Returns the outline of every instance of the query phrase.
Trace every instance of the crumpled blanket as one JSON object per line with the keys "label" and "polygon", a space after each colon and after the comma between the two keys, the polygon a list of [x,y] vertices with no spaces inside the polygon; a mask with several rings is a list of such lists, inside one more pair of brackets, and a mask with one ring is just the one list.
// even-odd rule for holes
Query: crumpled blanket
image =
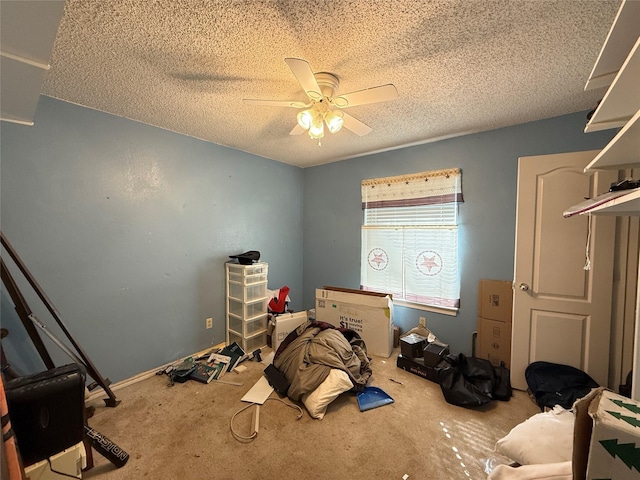
{"label": "crumpled blanket", "polygon": [[355,331],[344,329],[338,329],[332,325],[322,322],[312,322],[302,325],[290,333],[280,346],[274,357],[273,365],[283,373],[290,384],[287,395],[292,401],[300,401],[303,395],[313,392],[328,376],[332,368],[337,368],[346,372],[353,384],[356,392],[364,389],[372,373],[369,360],[366,353],[366,345]]}

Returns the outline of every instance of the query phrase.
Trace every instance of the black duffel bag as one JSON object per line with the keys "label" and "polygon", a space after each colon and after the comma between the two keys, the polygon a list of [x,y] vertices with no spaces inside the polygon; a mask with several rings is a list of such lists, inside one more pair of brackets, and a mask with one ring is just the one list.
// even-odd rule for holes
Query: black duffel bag
{"label": "black duffel bag", "polygon": [[575,401],[587,395],[591,390],[600,386],[587,373],[572,366],[542,361],[537,361],[528,365],[525,371],[526,382],[538,405],[543,411],[545,407],[552,408],[557,404],[566,409],[570,409]]}

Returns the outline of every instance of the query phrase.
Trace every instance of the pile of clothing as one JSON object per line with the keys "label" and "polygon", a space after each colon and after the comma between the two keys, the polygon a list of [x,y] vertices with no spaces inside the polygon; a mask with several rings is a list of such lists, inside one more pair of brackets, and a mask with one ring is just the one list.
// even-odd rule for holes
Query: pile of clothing
{"label": "pile of clothing", "polygon": [[290,333],[280,345],[274,357],[273,364],[286,378],[289,384],[287,395],[292,401],[300,401],[321,386],[334,370],[341,372],[347,376],[353,391],[362,391],[366,385],[372,374],[365,343],[355,331],[336,327],[330,324],[322,322],[310,322],[302,325]]}

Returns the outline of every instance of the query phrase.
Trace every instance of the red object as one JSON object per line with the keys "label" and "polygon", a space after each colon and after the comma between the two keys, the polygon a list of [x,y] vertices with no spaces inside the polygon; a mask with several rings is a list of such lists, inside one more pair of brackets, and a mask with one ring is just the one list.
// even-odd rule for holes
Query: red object
{"label": "red object", "polygon": [[290,289],[288,286],[284,286],[279,289],[279,293],[277,298],[272,298],[269,302],[268,307],[271,312],[276,313],[284,313],[286,306],[286,299]]}

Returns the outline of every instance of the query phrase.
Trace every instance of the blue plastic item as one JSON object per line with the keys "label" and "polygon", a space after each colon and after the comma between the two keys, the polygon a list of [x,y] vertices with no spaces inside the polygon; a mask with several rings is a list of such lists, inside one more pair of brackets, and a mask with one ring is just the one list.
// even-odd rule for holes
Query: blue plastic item
{"label": "blue plastic item", "polygon": [[357,399],[360,411],[364,411],[368,410],[393,403],[394,399],[381,389],[378,387],[368,386],[361,392],[357,392]]}

